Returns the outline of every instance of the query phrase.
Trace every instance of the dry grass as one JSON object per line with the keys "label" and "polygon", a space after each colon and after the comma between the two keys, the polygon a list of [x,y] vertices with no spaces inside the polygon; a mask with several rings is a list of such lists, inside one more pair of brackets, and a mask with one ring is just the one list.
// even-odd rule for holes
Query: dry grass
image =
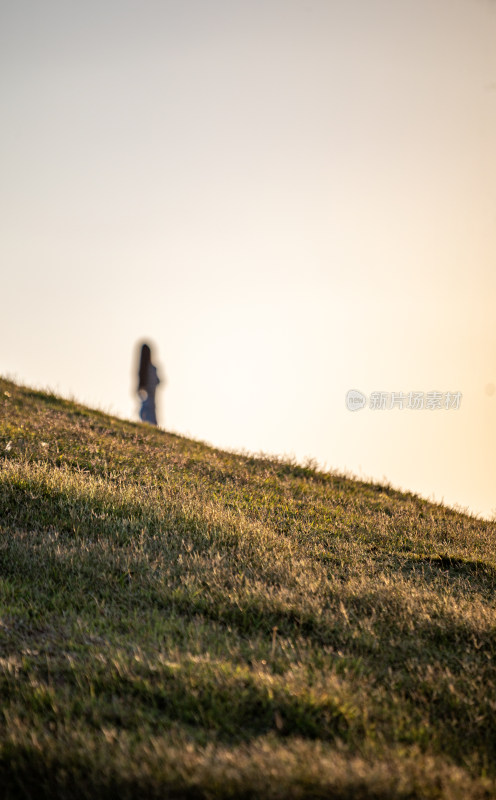
{"label": "dry grass", "polygon": [[382,485],[367,483],[278,460],[228,453],[147,426],[124,422],[49,395],[0,381],[0,680],[2,703],[0,722],[0,784],[5,798],[181,798],[487,798],[496,796],[496,610],[496,526]]}

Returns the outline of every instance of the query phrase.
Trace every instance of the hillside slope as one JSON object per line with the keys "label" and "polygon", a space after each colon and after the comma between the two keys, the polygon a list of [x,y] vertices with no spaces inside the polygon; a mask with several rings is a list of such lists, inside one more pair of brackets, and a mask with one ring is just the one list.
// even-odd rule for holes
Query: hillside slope
{"label": "hillside slope", "polygon": [[230,798],[471,798],[496,796],[496,609],[496,526],[392,489],[275,460],[228,453],[143,425],[123,421],[0,379],[0,784],[5,798]]}

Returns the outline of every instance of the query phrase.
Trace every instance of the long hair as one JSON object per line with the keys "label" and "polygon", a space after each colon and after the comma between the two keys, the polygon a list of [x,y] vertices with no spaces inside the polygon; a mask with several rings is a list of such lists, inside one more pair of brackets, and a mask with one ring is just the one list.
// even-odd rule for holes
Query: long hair
{"label": "long hair", "polygon": [[151,362],[151,353],[150,348],[147,344],[143,344],[141,351],[140,363],[139,368],[139,380],[138,391],[142,389],[146,390],[147,386],[148,376],[148,369]]}

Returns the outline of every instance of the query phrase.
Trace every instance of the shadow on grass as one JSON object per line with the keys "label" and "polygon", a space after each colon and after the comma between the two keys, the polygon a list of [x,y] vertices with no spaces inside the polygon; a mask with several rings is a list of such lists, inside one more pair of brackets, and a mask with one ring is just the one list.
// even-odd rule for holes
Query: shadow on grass
{"label": "shadow on grass", "polygon": [[169,752],[134,752],[128,748],[119,753],[118,746],[90,748],[89,754],[80,746],[75,748],[70,741],[45,748],[19,744],[5,749],[0,755],[0,778],[3,800],[34,798],[44,800],[133,800],[140,797],[149,800],[288,800],[418,800],[459,800],[470,797],[474,800],[490,800],[490,789],[467,776],[457,774],[444,764],[436,771],[428,762],[402,768],[385,762],[371,765],[351,759],[347,762],[340,753],[334,759],[331,751],[326,763],[320,753],[316,763],[304,749],[296,766],[293,759],[278,751],[241,753],[239,760],[235,750],[229,761],[223,753],[217,762],[216,754],[180,753],[177,746]]}
{"label": "shadow on grass", "polygon": [[[25,597],[25,614],[32,616],[33,632],[26,628],[18,635],[36,640],[40,623],[57,625],[64,609],[97,621],[104,601],[106,617],[102,623],[109,632],[126,628],[126,614],[146,614],[149,609],[187,620],[198,618],[226,627],[247,642],[251,637],[266,638],[268,658],[275,627],[281,637],[296,640],[307,639],[316,651],[323,648],[341,653],[334,666],[352,680],[357,659],[362,673],[372,685],[393,683],[403,699],[404,711],[413,719],[417,713],[430,717],[429,741],[450,742],[450,752],[462,761],[468,752],[485,753],[493,764],[496,759],[496,716],[481,716],[477,698],[462,699],[465,664],[477,661],[480,678],[489,681],[496,649],[496,632],[473,630],[469,623],[447,613],[427,624],[421,615],[407,635],[393,608],[389,618],[376,627],[374,634],[347,623],[331,608],[319,618],[304,609],[270,607],[270,601],[262,596],[244,598],[240,604],[218,590],[183,587],[180,574],[170,583],[155,580],[152,573],[139,575],[129,583],[120,579],[118,563],[96,573],[91,552],[80,553],[77,562],[67,562],[47,552],[17,544],[1,550],[1,574],[10,581],[15,594],[18,612]],[[275,729],[279,734],[332,740],[358,734],[360,726],[354,709],[329,696],[324,703],[312,696],[294,696],[282,690],[275,691],[242,672],[220,683],[203,666],[195,676],[179,671],[164,672],[160,686],[146,674],[141,682],[111,679],[101,674],[94,687],[97,696],[117,698],[108,704],[108,724],[123,725],[134,707],[148,709],[153,727],[176,721],[195,728],[199,736],[214,733],[219,740],[247,740]],[[454,680],[461,681],[458,694],[439,684],[433,693],[422,677],[430,663],[450,669]],[[351,615],[369,614],[374,597],[355,598]],[[403,741],[414,744],[424,737],[414,726],[400,734]],[[333,666],[332,652],[327,655],[327,669]],[[19,636],[13,634],[11,644],[14,649]],[[407,663],[415,664],[414,670],[404,668]],[[383,603],[383,596],[378,596],[377,607]]]}
{"label": "shadow on grass", "polygon": [[[182,580],[189,570],[175,563],[182,546],[180,536],[171,536],[160,556],[170,559],[156,578],[145,558],[134,552],[134,577],[112,550],[96,564],[92,550],[52,548],[42,536],[31,540],[29,536],[22,541],[4,536],[0,549],[0,576],[9,583],[18,611],[33,619],[34,638],[37,620],[53,618],[55,626],[63,611],[97,613],[95,603],[104,600],[110,613],[103,623],[111,631],[130,611],[156,609],[190,619],[198,617],[229,628],[244,640],[261,635],[270,645],[275,627],[282,638],[307,639],[315,649],[326,648],[343,651],[347,659],[361,659],[366,676],[379,684],[386,681],[389,667],[394,675],[402,675],[404,705],[422,705],[435,731],[428,736],[451,741],[450,752],[462,761],[467,751],[485,753],[493,764],[496,760],[496,717],[478,719],[478,711],[443,688],[432,695],[419,678],[405,670],[404,663],[415,662],[418,668],[434,663],[448,666],[455,677],[463,675],[465,657],[479,662],[479,675],[487,677],[496,654],[496,633],[490,630],[478,631],[446,610],[433,621],[418,617],[408,632],[397,609],[384,607],[384,594],[371,592],[350,599],[337,589],[330,589],[318,614],[296,601],[291,607],[283,607],[261,593],[234,599],[226,588],[204,586],[185,587]],[[114,696],[126,698],[109,713],[111,724],[123,724],[126,706],[149,707],[157,725],[176,720],[227,741],[237,738],[246,741],[275,729],[280,734],[332,740],[358,730],[353,711],[330,697],[323,705],[311,697],[297,698],[283,692],[275,693],[245,677],[233,681],[234,691],[200,676],[194,686],[174,672],[165,688],[145,682],[112,687]],[[59,532],[70,546],[85,537],[91,542],[101,537],[117,544],[133,544],[142,528],[163,533],[164,521],[136,503],[113,504],[89,495],[68,496],[63,490],[34,483],[11,486],[4,482],[0,492],[0,514],[12,531]],[[402,569],[444,571],[450,580],[466,580],[489,591],[495,585],[496,569],[478,560],[428,555],[402,561]],[[191,531],[192,519],[175,511],[174,523],[199,549],[212,549],[212,540],[202,531]],[[358,623],[378,609],[378,621],[370,632],[362,629]],[[342,600],[349,604],[347,621],[338,610]],[[404,734],[407,741],[417,742],[415,729]],[[102,679],[101,691],[105,697],[109,690]]]}
{"label": "shadow on grass", "polygon": [[453,584],[463,583],[463,588],[468,588],[474,591],[479,591],[487,595],[492,595],[496,589],[496,567],[480,560],[468,559],[461,557],[455,557],[447,555],[421,555],[401,561],[399,568],[405,573],[421,572],[423,579],[438,577],[442,573]]}

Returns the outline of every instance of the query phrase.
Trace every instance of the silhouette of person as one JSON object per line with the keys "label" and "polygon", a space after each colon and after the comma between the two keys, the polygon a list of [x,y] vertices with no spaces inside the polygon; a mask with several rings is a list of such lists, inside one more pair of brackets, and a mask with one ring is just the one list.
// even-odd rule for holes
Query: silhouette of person
{"label": "silhouette of person", "polygon": [[156,388],[160,381],[158,377],[156,368],[151,361],[151,352],[150,347],[146,344],[142,344],[139,368],[139,373],[138,394],[142,402],[140,410],[140,420],[157,426],[155,400],[155,394]]}

